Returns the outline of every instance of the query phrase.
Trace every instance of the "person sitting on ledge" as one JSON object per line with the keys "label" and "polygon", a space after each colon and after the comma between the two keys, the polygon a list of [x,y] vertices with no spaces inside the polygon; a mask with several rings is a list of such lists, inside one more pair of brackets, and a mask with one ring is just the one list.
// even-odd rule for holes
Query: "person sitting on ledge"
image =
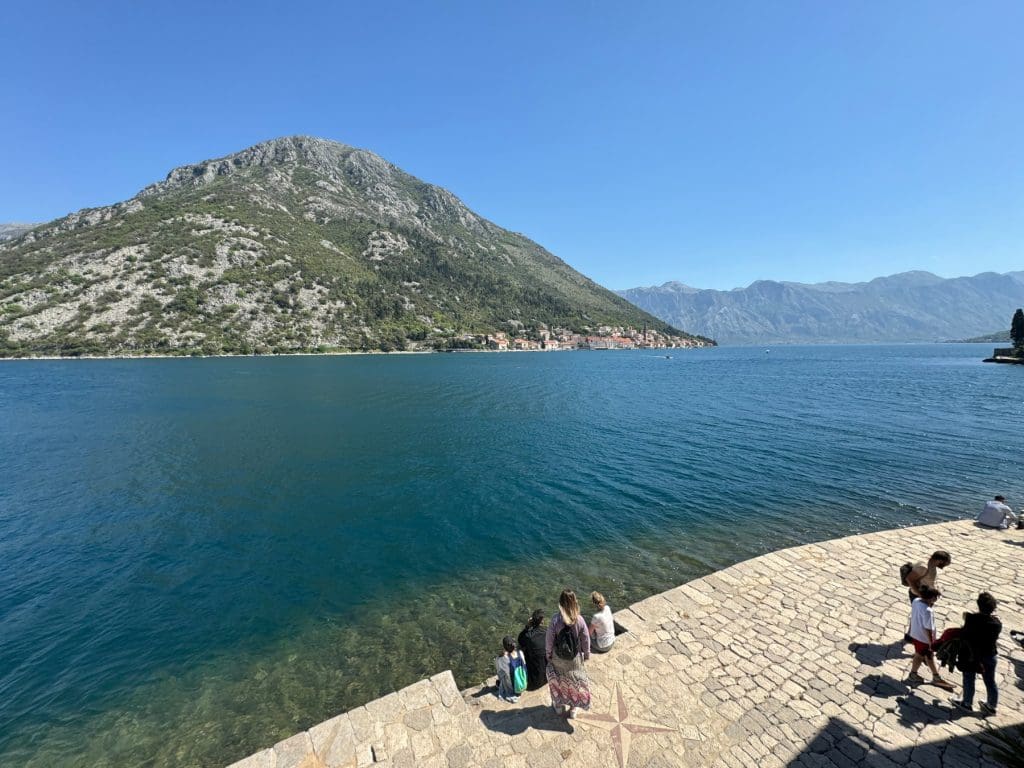
{"label": "person sitting on ledge", "polygon": [[545,617],[543,609],[536,609],[518,637],[518,644],[526,659],[528,683],[527,689],[531,691],[541,689],[547,682],[545,671],[546,665],[546,630],[543,626]]}
{"label": "person sitting on ledge", "polygon": [[1009,528],[1011,524],[1017,524],[1017,519],[1012,510],[1005,502],[1004,496],[996,495],[993,500],[986,503],[982,511],[977,518],[978,524],[982,526],[999,529],[1005,529]]}
{"label": "person sitting on ledge", "polygon": [[913,601],[910,634],[915,650],[911,670],[907,679],[907,683],[925,683],[924,678],[919,675],[918,671],[922,663],[926,662],[932,674],[932,684],[946,690],[954,690],[954,686],[942,678],[935,663],[933,648],[937,634],[932,606],[942,594],[938,590],[926,585],[919,588],[919,596]]}
{"label": "person sitting on ledge", "polygon": [[605,653],[610,650],[615,640],[614,622],[612,612],[603,595],[594,590],[591,594],[591,600],[597,610],[592,616],[589,626],[590,635],[595,639],[591,649],[596,653]]}
{"label": "person sitting on ledge", "polygon": [[526,662],[521,652],[517,649],[515,640],[510,636],[506,636],[502,639],[503,653],[495,659],[498,681],[497,696],[512,703],[518,702],[518,695],[514,684],[516,667],[521,667],[525,668]]}

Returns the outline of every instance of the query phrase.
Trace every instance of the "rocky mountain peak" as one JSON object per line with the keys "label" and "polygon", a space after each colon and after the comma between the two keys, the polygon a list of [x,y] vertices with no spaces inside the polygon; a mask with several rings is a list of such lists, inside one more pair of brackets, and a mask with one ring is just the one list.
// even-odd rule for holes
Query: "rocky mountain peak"
{"label": "rocky mountain peak", "polygon": [[336,175],[348,162],[355,170],[357,175],[384,176],[397,169],[373,153],[321,138],[300,135],[273,139],[252,146],[230,155],[178,167],[169,172],[164,181],[148,186],[138,194],[141,198],[178,189],[197,187],[223,177],[254,169],[305,167],[328,176]]}
{"label": "rocky mountain peak", "polygon": [[279,203],[299,192],[306,195],[304,214],[319,218],[342,212],[354,199],[371,201],[379,214],[435,236],[436,224],[455,219],[463,226],[478,232],[485,231],[486,223],[474,214],[452,192],[419,180],[372,152],[321,138],[298,135],[263,142],[231,155],[182,166],[171,170],[164,180],[146,187],[135,197],[136,202],[155,196],[197,189],[216,182],[237,177],[239,182],[257,186],[264,202]]}
{"label": "rocky mountain peak", "polygon": [[697,293],[699,289],[693,287],[679,281],[668,281],[660,286],[660,290],[666,290],[690,294]]}

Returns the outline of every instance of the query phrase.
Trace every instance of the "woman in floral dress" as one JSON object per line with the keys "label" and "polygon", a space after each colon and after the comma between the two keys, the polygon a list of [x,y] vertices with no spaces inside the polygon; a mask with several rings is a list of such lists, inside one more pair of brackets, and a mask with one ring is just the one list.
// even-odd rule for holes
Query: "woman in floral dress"
{"label": "woman in floral dress", "polygon": [[547,676],[552,703],[555,712],[570,718],[575,717],[578,709],[589,709],[591,701],[590,682],[583,663],[590,659],[590,635],[585,621],[581,615],[578,599],[572,590],[566,589],[561,593],[558,612],[553,616],[546,633]]}

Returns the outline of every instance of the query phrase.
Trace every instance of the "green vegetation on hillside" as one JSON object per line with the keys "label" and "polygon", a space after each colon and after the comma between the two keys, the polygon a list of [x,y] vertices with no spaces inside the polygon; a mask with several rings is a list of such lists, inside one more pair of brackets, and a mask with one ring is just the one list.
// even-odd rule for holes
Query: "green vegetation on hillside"
{"label": "green vegetation on hillside", "polygon": [[1009,342],[1011,339],[1008,331],[1001,331],[993,333],[967,339],[957,340],[951,343],[1000,343]]}
{"label": "green vegetation on hillside", "polygon": [[0,246],[0,355],[199,354],[424,348],[451,348],[461,334],[503,331],[529,336],[554,327],[586,334],[601,326],[642,326],[683,339],[690,338],[593,283],[536,244],[477,217],[449,193],[410,177],[372,154],[316,139],[292,138],[260,145],[230,158],[179,169],[126,204],[79,212]]}

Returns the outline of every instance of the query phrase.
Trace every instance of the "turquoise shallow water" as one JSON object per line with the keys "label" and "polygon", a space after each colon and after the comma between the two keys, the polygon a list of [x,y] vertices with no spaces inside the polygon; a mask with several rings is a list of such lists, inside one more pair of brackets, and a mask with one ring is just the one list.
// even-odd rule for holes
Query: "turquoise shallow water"
{"label": "turquoise shallow water", "polygon": [[0,765],[222,765],[333,714],[446,667],[465,685],[486,677],[498,638],[517,629],[532,607],[552,608],[561,586],[604,590],[615,607],[769,549],[857,532],[966,516],[997,490],[1024,504],[1020,457],[1024,442],[1024,368],[980,364],[990,347],[973,345],[721,348],[662,356],[639,352],[111,361],[41,361],[0,363]]}

